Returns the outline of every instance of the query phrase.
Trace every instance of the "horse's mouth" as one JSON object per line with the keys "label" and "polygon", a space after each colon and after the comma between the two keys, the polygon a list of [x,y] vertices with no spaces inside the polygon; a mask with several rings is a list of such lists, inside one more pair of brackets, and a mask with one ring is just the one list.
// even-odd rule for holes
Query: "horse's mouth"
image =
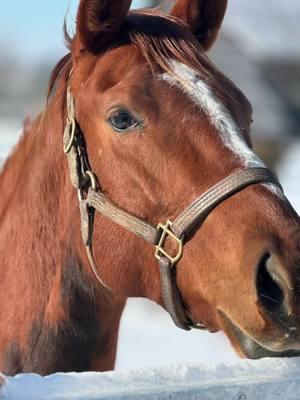
{"label": "horse's mouth", "polygon": [[[232,320],[227,317],[223,312],[222,317],[230,331],[230,339],[234,345],[236,349],[241,356],[250,359],[257,359],[269,357],[295,357],[300,356],[300,348],[299,343],[295,347],[297,347],[297,350],[292,349],[281,351],[275,351],[268,349],[241,330],[238,326],[236,326]],[[291,343],[291,347],[294,347]]]}

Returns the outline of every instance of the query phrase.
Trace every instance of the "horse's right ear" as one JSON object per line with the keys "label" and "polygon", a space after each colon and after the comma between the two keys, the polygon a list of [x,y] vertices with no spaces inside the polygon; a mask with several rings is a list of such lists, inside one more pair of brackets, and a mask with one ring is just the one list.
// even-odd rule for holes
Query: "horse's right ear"
{"label": "horse's right ear", "polygon": [[95,53],[105,46],[109,45],[114,39],[115,35],[119,32],[129,10],[131,4],[131,0],[81,0],[79,6],[77,17],[76,32],[74,44],[75,44],[75,51],[78,52],[86,50]]}

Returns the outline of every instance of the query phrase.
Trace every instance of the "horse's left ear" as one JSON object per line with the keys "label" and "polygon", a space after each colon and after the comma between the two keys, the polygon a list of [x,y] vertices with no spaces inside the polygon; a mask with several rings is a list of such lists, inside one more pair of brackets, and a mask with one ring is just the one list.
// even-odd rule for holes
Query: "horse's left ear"
{"label": "horse's left ear", "polygon": [[95,53],[105,46],[111,45],[115,37],[120,30],[124,22],[131,5],[131,0],[81,0],[79,6],[77,18],[75,41],[76,50],[87,50]]}
{"label": "horse's left ear", "polygon": [[190,27],[193,33],[206,51],[212,46],[216,39],[222,23],[227,7],[227,0],[177,0],[171,12],[172,15],[186,22]]}

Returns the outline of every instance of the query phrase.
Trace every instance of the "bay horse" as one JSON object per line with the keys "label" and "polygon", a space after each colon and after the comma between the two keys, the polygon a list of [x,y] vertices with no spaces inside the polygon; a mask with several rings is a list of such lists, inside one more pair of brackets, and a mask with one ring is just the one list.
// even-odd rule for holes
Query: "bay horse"
{"label": "bay horse", "polygon": [[206,54],[217,38],[226,10],[227,0],[178,0],[169,14],[154,10],[130,11],[131,0],[80,0],[75,35],[68,38],[69,52],[57,65],[52,74],[46,107],[23,136],[4,166],[0,179],[1,267],[0,368],[7,376],[26,371],[44,375],[59,371],[106,371],[114,368],[120,319],[127,297],[146,297],[166,308],[177,325],[183,329],[204,328],[214,331],[223,330],[242,357],[289,356],[300,354],[299,325],[300,233],[298,216],[286,199],[277,180],[253,151],[249,132],[252,116],[251,106],[242,92],[213,65]]}

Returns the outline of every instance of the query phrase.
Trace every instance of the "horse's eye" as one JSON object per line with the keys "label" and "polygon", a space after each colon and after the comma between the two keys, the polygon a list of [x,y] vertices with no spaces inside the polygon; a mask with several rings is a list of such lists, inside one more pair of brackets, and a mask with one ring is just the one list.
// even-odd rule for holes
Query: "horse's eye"
{"label": "horse's eye", "polygon": [[131,129],[136,127],[140,124],[137,120],[129,111],[120,109],[122,110],[120,110],[115,111],[111,116],[110,115],[109,122],[115,131],[119,132],[125,132]]}

